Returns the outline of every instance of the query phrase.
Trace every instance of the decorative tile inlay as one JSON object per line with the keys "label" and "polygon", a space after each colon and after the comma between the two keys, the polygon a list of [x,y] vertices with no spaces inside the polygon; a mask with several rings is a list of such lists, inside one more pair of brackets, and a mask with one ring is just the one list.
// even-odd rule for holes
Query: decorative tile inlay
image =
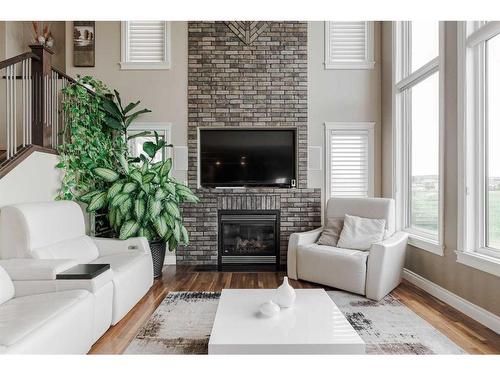
{"label": "decorative tile inlay", "polygon": [[236,36],[243,42],[247,45],[252,44],[260,35],[263,32],[267,29],[268,23],[264,21],[230,21],[225,23]]}

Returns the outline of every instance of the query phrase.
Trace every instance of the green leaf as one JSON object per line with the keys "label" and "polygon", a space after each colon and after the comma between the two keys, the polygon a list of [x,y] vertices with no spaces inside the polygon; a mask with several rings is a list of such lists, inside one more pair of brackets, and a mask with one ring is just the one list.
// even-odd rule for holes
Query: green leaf
{"label": "green leaf", "polygon": [[90,202],[90,201],[94,196],[103,191],[98,190],[96,191],[92,191],[87,193],[83,195],[78,198],[79,200],[86,203]]}
{"label": "green leaf", "polygon": [[163,215],[168,226],[172,229],[174,228],[175,224],[175,218],[168,213],[169,212],[164,212]]}
{"label": "green leaf", "polygon": [[118,159],[121,166],[128,175],[129,172],[129,166],[125,157],[123,154],[120,154]]}
{"label": "green leaf", "polygon": [[131,135],[127,137],[127,140],[129,140],[139,137],[145,136],[150,134],[152,132],[148,131],[141,131],[143,132],[136,133]]}
{"label": "green leaf", "polygon": [[112,200],[117,194],[121,192],[123,186],[123,182],[119,181],[116,181],[108,190],[108,200]]}
{"label": "green leaf", "polygon": [[109,211],[108,215],[108,219],[111,227],[114,228],[116,224],[116,217],[117,209],[113,208],[112,207]]}
{"label": "green leaf", "polygon": [[142,184],[142,175],[140,171],[136,169],[137,170],[133,170],[130,174],[129,177],[134,180],[140,184]]}
{"label": "green leaf", "polygon": [[160,169],[160,176],[165,177],[163,176],[167,176],[171,169],[172,165],[172,160],[173,159],[169,158],[168,159],[164,161],[162,166]]}
{"label": "green leaf", "polygon": [[175,224],[173,230],[173,234],[176,241],[177,242],[179,242],[181,237],[181,230],[180,225],[178,221],[175,221]]}
{"label": "green leaf", "polygon": [[153,196],[148,199],[148,205],[147,210],[148,208],[148,214],[151,219],[154,219],[161,214],[162,204],[160,200],[156,200]]}
{"label": "green leaf", "polygon": [[148,141],[143,144],[143,150],[150,158],[154,158],[155,155],[158,150],[154,142]]}
{"label": "green leaf", "polygon": [[155,197],[157,200],[162,200],[167,196],[167,192],[165,192],[165,190],[161,188],[159,188],[156,190]]}
{"label": "green leaf", "polygon": [[151,173],[146,173],[146,174],[142,176],[142,181],[145,185],[146,184],[152,181],[156,175],[157,174]]}
{"label": "green leaf", "polygon": [[61,169],[65,167],[65,163],[64,162],[60,162],[56,164],[55,168]]}
{"label": "green leaf", "polygon": [[120,228],[123,222],[124,218],[124,217],[119,210],[120,209],[115,209],[116,213],[115,222],[115,224],[113,228],[116,232],[119,232],[119,228]]}
{"label": "green leaf", "polygon": [[180,212],[178,206],[174,203],[170,201],[166,201],[165,204],[165,208],[168,213],[172,216],[177,217],[175,218],[180,218]]}
{"label": "green leaf", "polygon": [[129,195],[127,194],[120,193],[114,197],[111,201],[111,207],[118,207],[129,198]]}
{"label": "green leaf", "polygon": [[116,120],[121,121],[122,117],[122,115],[119,108],[118,107],[115,102],[109,99],[105,99],[104,101],[103,99],[102,106],[103,110],[111,116],[115,118]]}
{"label": "green leaf", "polygon": [[112,170],[107,168],[96,168],[92,171],[98,176],[102,179],[107,182],[114,182],[119,179],[119,174]]}
{"label": "green leaf", "polygon": [[128,104],[123,110],[123,113],[126,114],[130,111],[136,107],[140,104],[140,101],[138,101],[134,103],[133,102]]}
{"label": "green leaf", "polygon": [[115,130],[123,131],[124,129],[123,124],[115,118],[111,116],[105,116],[104,121],[105,124],[109,127]]}
{"label": "green leaf", "polygon": [[125,222],[122,226],[120,230],[119,238],[123,240],[132,237],[138,230],[140,226],[137,222],[133,220],[130,220]]}
{"label": "green leaf", "polygon": [[106,202],[106,192],[101,192],[92,197],[92,198],[88,206],[87,207],[87,212],[94,212],[104,207],[104,206]]}
{"label": "green leaf", "polygon": [[142,114],[151,112],[152,111],[148,109],[144,109],[139,111],[138,111],[126,117],[125,124],[126,127],[128,127],[138,116]]}
{"label": "green leaf", "polygon": [[123,187],[123,193],[127,193],[127,194],[132,192],[136,190],[137,188],[137,184],[134,182],[127,182]]}
{"label": "green leaf", "polygon": [[176,193],[176,189],[174,184],[170,183],[165,183],[163,186],[170,194],[175,195]]}
{"label": "green leaf", "polygon": [[118,103],[123,113],[123,109],[121,100],[119,92],[116,90],[114,90],[114,93]]}
{"label": "green leaf", "polygon": [[189,243],[189,237],[187,229],[182,225],[181,226],[181,242],[186,245]]}
{"label": "green leaf", "polygon": [[131,198],[127,198],[119,207],[120,211],[125,217],[129,213],[132,207],[133,201]]}
{"label": "green leaf", "polygon": [[146,205],[144,200],[142,199],[136,199],[135,203],[134,204],[134,214],[137,220],[137,221],[141,221],[143,219],[145,211],[145,207]]}
{"label": "green leaf", "polygon": [[153,222],[153,225],[159,237],[162,238],[167,234],[167,229],[168,229],[164,219],[162,216],[159,216],[155,218]]}

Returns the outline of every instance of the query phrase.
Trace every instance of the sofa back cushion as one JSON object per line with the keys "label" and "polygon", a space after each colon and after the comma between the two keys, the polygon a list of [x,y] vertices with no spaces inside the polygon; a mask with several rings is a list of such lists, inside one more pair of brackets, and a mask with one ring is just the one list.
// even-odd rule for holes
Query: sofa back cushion
{"label": "sofa back cushion", "polygon": [[385,229],[388,231],[387,236],[392,235],[395,231],[395,204],[393,199],[387,198],[330,198],[327,203],[327,207],[325,213],[325,224],[329,218],[344,218],[345,214],[372,219],[385,219]]}
{"label": "sofa back cushion", "polygon": [[40,248],[32,249],[31,253],[33,258],[40,259],[71,259],[80,264],[84,264],[89,263],[96,259],[99,255],[97,247],[90,237],[86,236],[82,236],[80,237],[74,238],[48,245]]}
{"label": "sofa back cushion", "polygon": [[0,258],[4,259],[17,258],[31,258],[33,250],[45,248],[69,240],[85,236],[85,228],[84,217],[81,208],[77,203],[69,201],[53,201],[55,202],[29,203],[3,207],[0,212]]}
{"label": "sofa back cushion", "polygon": [[1,304],[13,298],[14,294],[14,287],[12,281],[6,271],[0,266],[0,304]]}

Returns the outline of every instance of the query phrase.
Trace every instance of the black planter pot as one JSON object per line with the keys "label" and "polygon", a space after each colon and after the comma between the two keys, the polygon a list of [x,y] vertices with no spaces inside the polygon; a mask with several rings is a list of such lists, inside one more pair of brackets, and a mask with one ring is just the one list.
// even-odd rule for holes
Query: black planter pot
{"label": "black planter pot", "polygon": [[149,243],[153,264],[154,279],[161,276],[166,252],[166,243],[163,241],[150,241]]}

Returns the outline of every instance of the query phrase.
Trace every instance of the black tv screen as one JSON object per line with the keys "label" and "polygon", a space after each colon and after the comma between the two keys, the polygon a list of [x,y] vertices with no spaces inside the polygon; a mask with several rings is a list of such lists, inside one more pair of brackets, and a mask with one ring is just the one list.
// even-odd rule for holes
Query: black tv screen
{"label": "black tv screen", "polygon": [[214,130],[200,129],[200,185],[206,187],[272,186],[287,187],[293,186],[292,181],[296,179],[296,149],[295,133],[294,129],[274,130],[256,130],[220,129]]}

